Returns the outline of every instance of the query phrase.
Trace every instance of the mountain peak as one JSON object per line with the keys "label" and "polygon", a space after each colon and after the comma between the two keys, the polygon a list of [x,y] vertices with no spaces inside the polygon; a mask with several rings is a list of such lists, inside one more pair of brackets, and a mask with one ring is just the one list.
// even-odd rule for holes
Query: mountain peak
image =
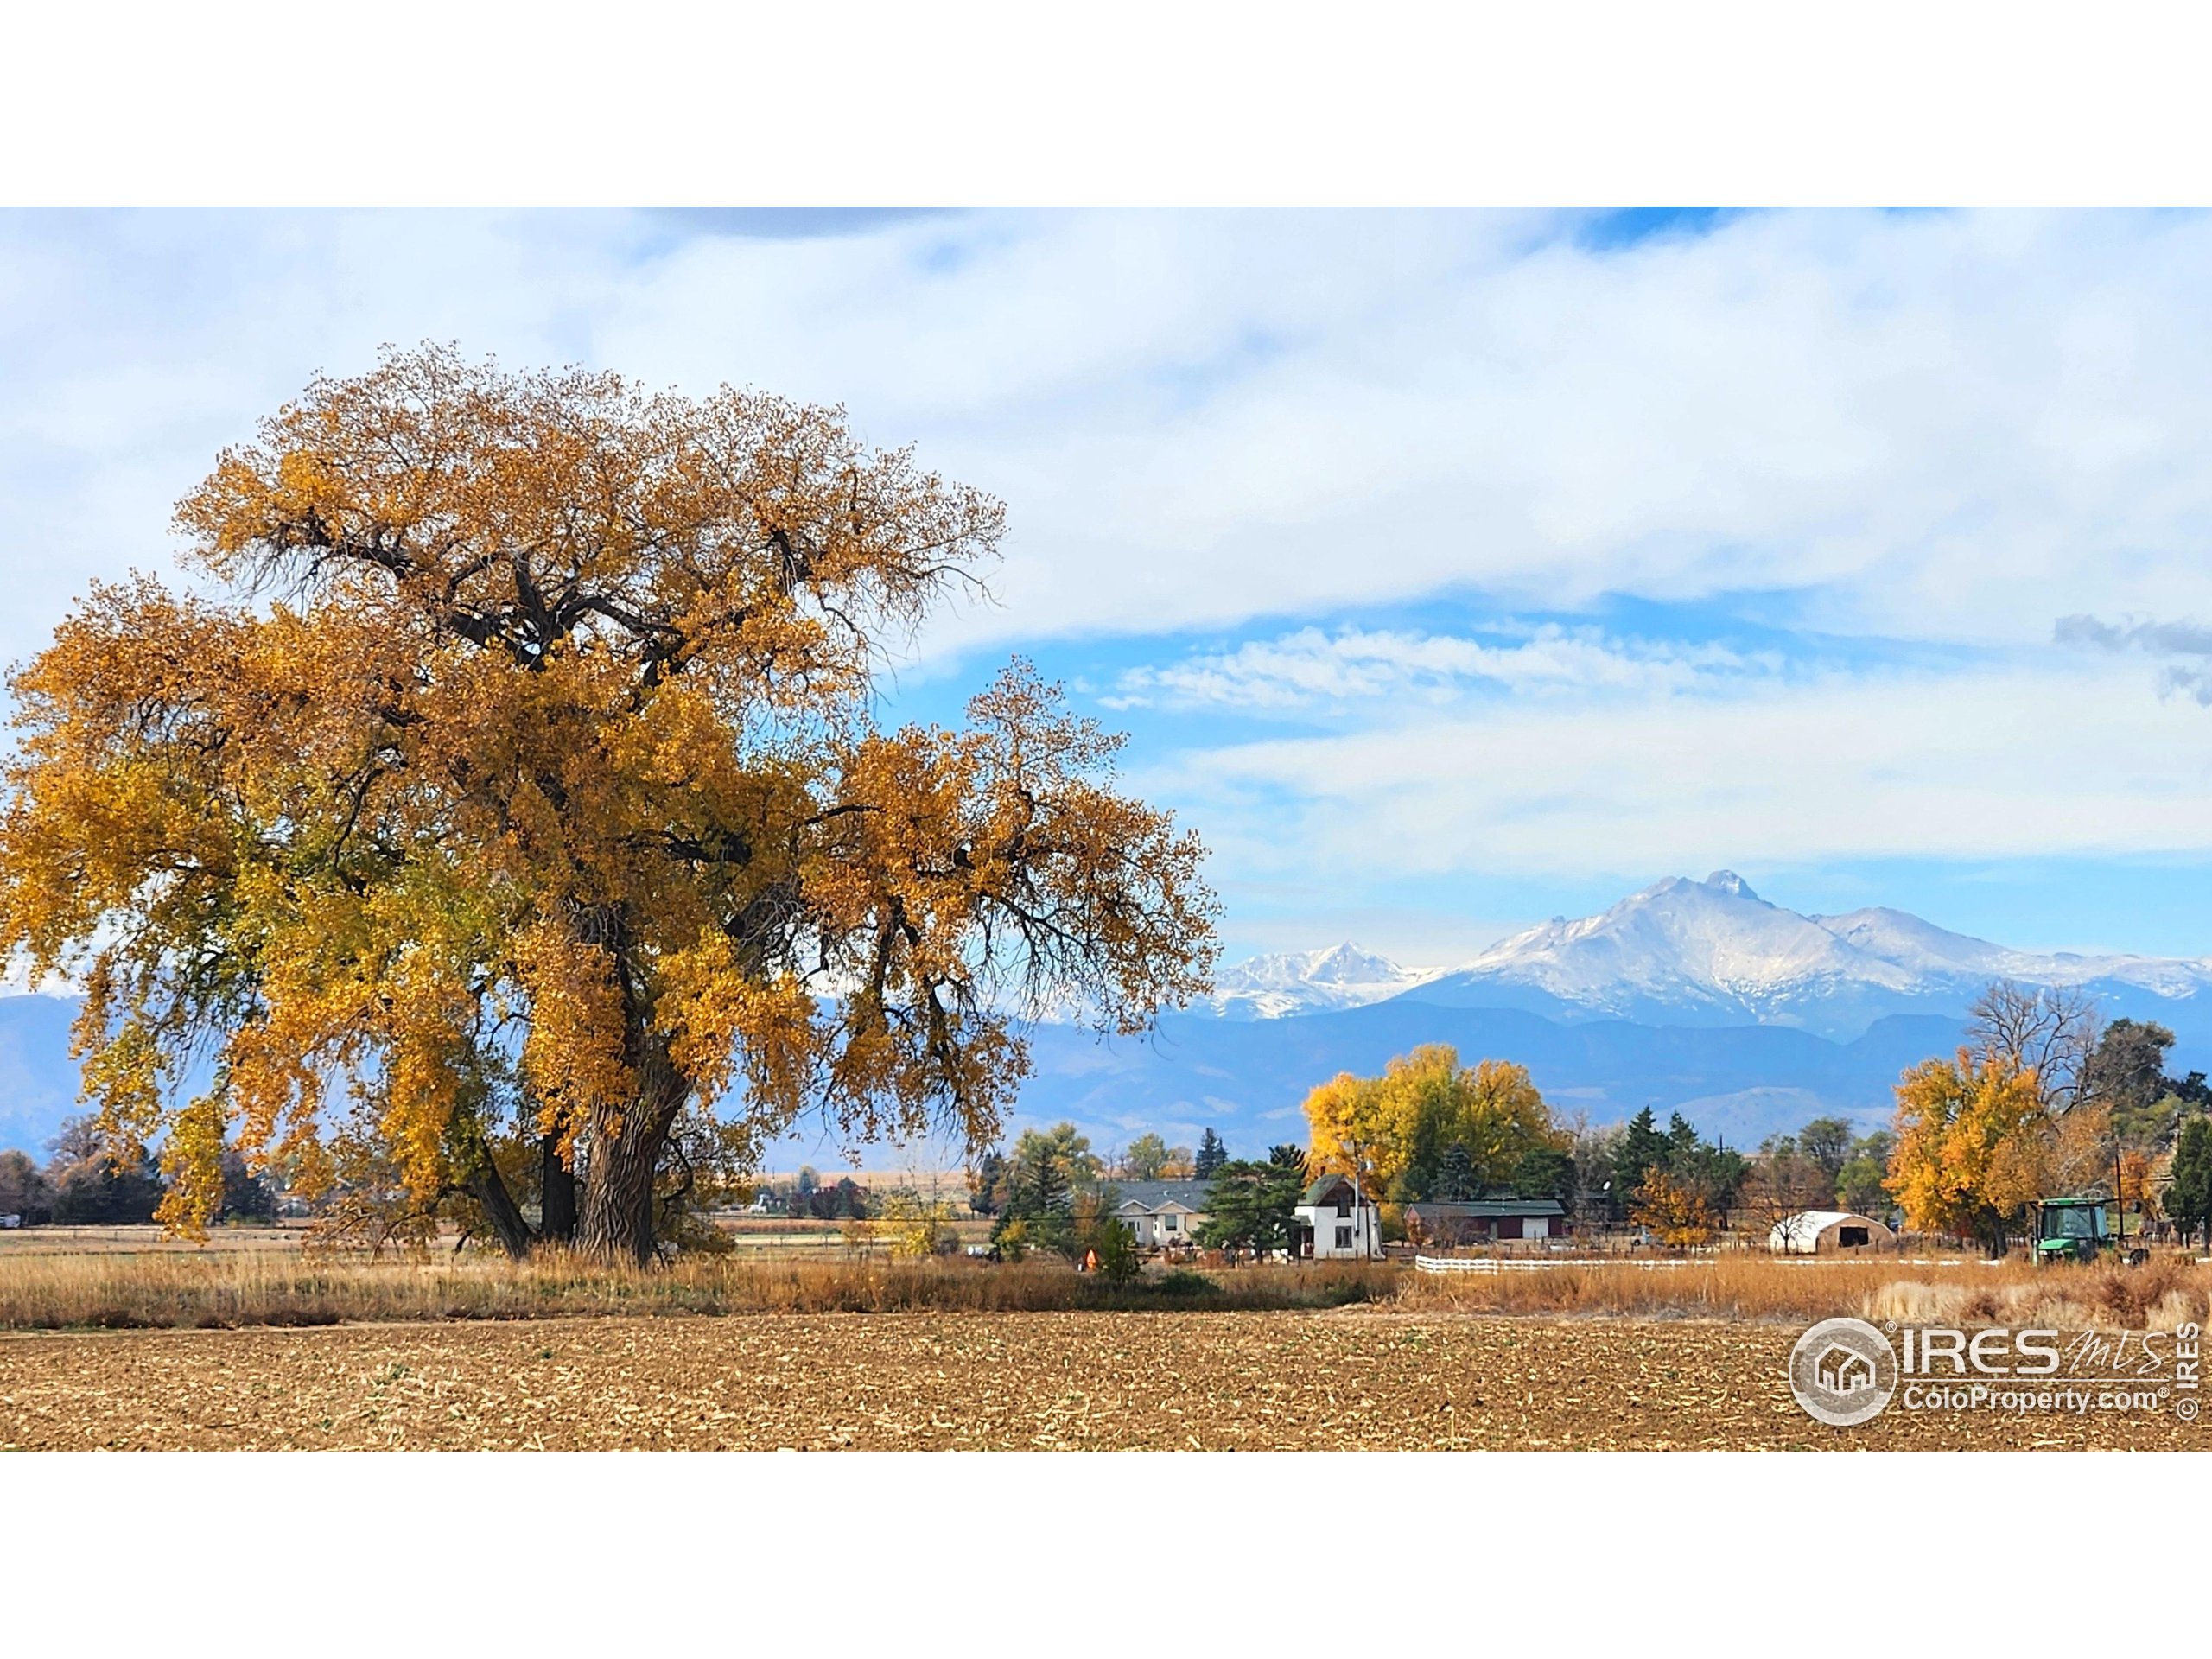
{"label": "mountain peak", "polygon": [[1465,1007],[1512,1007],[1570,1019],[1611,1018],[1650,1024],[1786,1024],[1850,1041],[1888,1014],[1936,1012],[1955,1018],[1993,977],[2044,985],[2092,985],[2101,1000],[2150,995],[2172,1001],[2212,997],[2212,961],[2072,957],[2015,950],[1953,932],[1901,911],[1875,907],[1840,915],[1808,916],[1760,899],[1736,873],[1722,868],[1700,882],[1669,876],[1589,918],[1534,928],[1502,941],[1454,972],[1429,979],[1407,993],[1413,1001]]}
{"label": "mountain peak", "polygon": [[1211,1012],[1226,1015],[1264,1018],[1359,1006],[1395,995],[1433,976],[1433,970],[1410,969],[1349,942],[1318,950],[1264,954],[1225,968],[1217,975]]}

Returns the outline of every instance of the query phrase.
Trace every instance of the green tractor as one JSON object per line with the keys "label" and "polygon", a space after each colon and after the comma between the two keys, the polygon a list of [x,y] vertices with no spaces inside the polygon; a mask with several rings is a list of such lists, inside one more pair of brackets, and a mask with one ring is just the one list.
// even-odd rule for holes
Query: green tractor
{"label": "green tractor", "polygon": [[2108,1250],[2119,1253],[2133,1266],[2148,1259],[2147,1250],[2126,1249],[2125,1238],[2115,1239],[2109,1229],[2107,1212],[2109,1200],[2095,1197],[2044,1199],[2039,1205],[2035,1255],[2039,1262],[2062,1260],[2094,1261]]}
{"label": "green tractor", "polygon": [[2111,1245],[2104,1201],[2094,1198],[2044,1199],[2039,1204],[2036,1256],[2041,1262],[2070,1259],[2089,1262]]}

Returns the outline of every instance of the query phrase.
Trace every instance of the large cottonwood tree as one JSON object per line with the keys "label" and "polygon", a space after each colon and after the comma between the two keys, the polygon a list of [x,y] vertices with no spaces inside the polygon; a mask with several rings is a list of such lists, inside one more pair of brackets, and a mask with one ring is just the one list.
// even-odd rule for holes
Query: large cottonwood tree
{"label": "large cottonwood tree", "polygon": [[[80,976],[87,991],[78,1034],[88,1091],[120,1141],[162,1141],[173,1183],[165,1219],[194,1230],[219,1198],[226,1135],[314,1185],[365,1149],[421,1198],[465,1191],[513,1251],[555,1236],[608,1258],[645,1260],[655,1249],[653,1188],[680,1116],[720,1100],[741,1142],[756,1145],[816,1107],[851,1136],[911,1135],[945,1123],[987,1144],[1026,1065],[1022,1013],[1073,1003],[1122,1033],[1205,990],[1216,948],[1196,837],[1114,788],[1112,739],[1018,661],[972,702],[965,728],[880,729],[871,716],[885,654],[951,591],[976,586],[1001,537],[1001,504],[856,442],[841,413],[748,391],[647,396],[607,373],[512,373],[433,348],[391,353],[359,378],[318,378],[181,503],[177,521],[214,597],[181,595],[146,577],[96,588],[14,682],[19,741],[0,805],[0,948]],[[545,1172],[541,1219],[527,1224],[492,1149],[532,1139]]]}

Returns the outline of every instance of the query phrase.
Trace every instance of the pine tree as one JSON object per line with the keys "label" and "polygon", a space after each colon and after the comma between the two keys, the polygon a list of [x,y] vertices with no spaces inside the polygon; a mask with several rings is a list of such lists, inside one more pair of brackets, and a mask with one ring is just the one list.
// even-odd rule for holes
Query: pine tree
{"label": "pine tree", "polygon": [[1615,1153],[1613,1173],[1613,1206],[1617,1211],[1624,1207],[1654,1166],[1663,1165],[1671,1148],[1667,1135],[1656,1128],[1653,1111],[1648,1106],[1638,1112],[1626,1126]]}
{"label": "pine tree", "polygon": [[1299,1189],[1302,1192],[1310,1180],[1310,1165],[1306,1149],[1294,1143],[1283,1143],[1270,1147],[1268,1160],[1271,1165],[1295,1173]]}
{"label": "pine tree", "polygon": [[1224,1142],[1211,1127],[1205,1129],[1195,1159],[1194,1175],[1198,1180],[1211,1180],[1229,1160]]}
{"label": "pine tree", "polygon": [[1444,1202],[1465,1202],[1476,1197],[1474,1171],[1471,1159],[1465,1147],[1455,1141],[1443,1154],[1435,1185],[1434,1196]]}
{"label": "pine tree", "polygon": [[971,1176],[970,1207],[979,1215],[994,1216],[1005,1203],[1006,1160],[995,1151],[982,1156]]}
{"label": "pine tree", "polygon": [[2204,1228],[2212,1237],[2212,1120],[2199,1115],[2187,1119],[2181,1128],[2171,1166],[2172,1180],[2164,1198],[2165,1212],[2187,1233]]}

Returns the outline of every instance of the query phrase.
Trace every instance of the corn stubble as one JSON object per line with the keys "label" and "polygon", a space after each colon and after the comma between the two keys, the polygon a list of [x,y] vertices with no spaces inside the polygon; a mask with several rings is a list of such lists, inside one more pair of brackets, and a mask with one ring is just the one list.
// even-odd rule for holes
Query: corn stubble
{"label": "corn stubble", "polygon": [[1839,1312],[1897,1319],[2158,1330],[2205,1318],[2212,1268],[2171,1259],[2138,1268],[1883,1262],[1804,1265],[1745,1256],[1656,1268],[1628,1262],[1448,1278],[1414,1274],[1400,1265],[1247,1268],[1116,1286],[1051,1262],[683,1260],[662,1269],[614,1268],[547,1252],[523,1265],[479,1255],[376,1260],[271,1251],[0,1255],[0,1448],[1332,1448],[2197,1446],[2202,1430],[2167,1417],[1940,1417],[1893,1411],[1848,1433],[1812,1423],[1783,1384],[1785,1355],[1803,1323]]}
{"label": "corn stubble", "polygon": [[1939,1418],[1894,1410],[1853,1431],[1822,1427],[1796,1408],[1783,1378],[1792,1330],[1775,1323],[1497,1317],[1350,1307],[1332,1312],[931,1312],[874,1315],[797,1313],[776,1317],[617,1319],[273,1330],[66,1334],[0,1340],[0,1447],[524,1449],[1244,1449],[2185,1446],[2202,1444],[2200,1430],[2169,1417]]}

